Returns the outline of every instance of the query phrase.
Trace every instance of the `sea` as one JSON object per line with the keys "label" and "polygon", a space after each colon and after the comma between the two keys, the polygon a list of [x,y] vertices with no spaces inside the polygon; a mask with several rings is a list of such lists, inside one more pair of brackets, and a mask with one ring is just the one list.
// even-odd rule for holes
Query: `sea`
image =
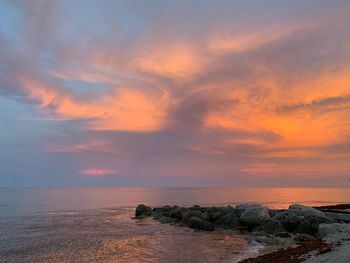
{"label": "sea", "polygon": [[236,262],[259,254],[263,245],[255,242],[250,235],[239,235],[229,230],[218,230],[211,232],[194,231],[188,228],[160,223],[150,218],[144,219],[133,219],[136,206],[141,203],[154,207],[168,205],[191,206],[195,205],[206,206],[232,206],[243,203],[261,203],[273,208],[287,208],[290,204],[297,203],[312,206],[328,205],[342,203],[350,203],[350,188],[203,188],[175,187],[141,188],[112,187],[110,188],[0,188],[0,262],[118,262],[122,263],[153,262],[175,263],[186,262]]}

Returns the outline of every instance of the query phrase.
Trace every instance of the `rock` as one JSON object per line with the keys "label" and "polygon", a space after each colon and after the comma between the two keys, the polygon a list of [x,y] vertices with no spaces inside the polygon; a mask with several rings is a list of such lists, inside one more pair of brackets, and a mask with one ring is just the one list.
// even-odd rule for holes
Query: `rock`
{"label": "rock", "polygon": [[188,209],[184,208],[175,208],[172,212],[171,210],[169,217],[179,219],[177,220],[182,220],[184,216],[184,213],[185,215],[188,211]]}
{"label": "rock", "polygon": [[294,237],[295,241],[303,243],[308,242],[314,240],[315,240],[317,239],[313,236],[305,234],[298,234],[295,238]]}
{"label": "rock", "polygon": [[298,204],[293,204],[289,206],[289,210],[291,210],[297,214],[307,216],[325,216],[325,214],[321,211],[312,207],[305,206]]}
{"label": "rock", "polygon": [[195,217],[197,217],[203,220],[208,221],[209,219],[208,215],[199,211],[190,211],[186,213],[184,213],[182,221],[185,223],[188,223],[190,219],[190,218]]}
{"label": "rock", "polygon": [[135,218],[144,218],[150,216],[152,213],[152,209],[150,207],[143,205],[145,204],[141,204],[139,205],[138,205],[135,211]]}
{"label": "rock", "polygon": [[208,231],[212,231],[216,228],[215,227],[212,223],[205,221],[200,218],[196,217],[191,217],[189,220],[189,224],[190,228],[201,230]]}
{"label": "rock", "polygon": [[274,220],[272,220],[267,223],[257,228],[256,230],[261,231],[268,234],[274,234],[286,231],[284,227],[280,221]]}
{"label": "rock", "polygon": [[187,208],[191,211],[199,211],[204,213],[207,209],[208,208],[197,206],[199,205],[195,205],[193,206],[189,208]]}
{"label": "rock", "polygon": [[280,237],[291,237],[291,234],[287,232],[279,232],[281,233],[276,233],[275,236]]}
{"label": "rock", "polygon": [[318,228],[318,233],[321,238],[323,238],[330,235],[336,234],[343,231],[345,225],[337,223],[329,224],[321,223]]}
{"label": "rock", "polygon": [[296,215],[292,210],[287,210],[277,213],[272,219],[272,220],[276,220],[280,222],[284,226],[287,231],[292,231],[301,223],[304,218],[304,217]]}
{"label": "rock", "polygon": [[329,218],[333,219],[335,222],[342,223],[350,223],[350,214],[341,213],[325,212],[325,215]]}
{"label": "rock", "polygon": [[162,216],[159,220],[160,223],[175,223],[179,221],[175,218],[172,218],[164,216]]}
{"label": "rock", "polygon": [[171,206],[167,205],[165,207],[164,205],[161,209],[162,213],[163,216],[168,217],[170,216],[170,213],[172,209]]}
{"label": "rock", "polygon": [[257,236],[256,238],[255,236],[255,241],[269,245],[274,246],[280,246],[289,247],[295,244],[295,242],[293,238],[287,237],[268,236],[267,236]]}
{"label": "rock", "polygon": [[314,235],[318,233],[318,228],[321,223],[334,223],[334,221],[324,216],[317,216],[313,215],[315,216],[310,216],[304,219],[294,230],[295,233],[305,234],[310,235]]}
{"label": "rock", "polygon": [[159,219],[163,216],[161,212],[152,212],[152,216],[154,220],[161,220]]}
{"label": "rock", "polygon": [[226,213],[223,208],[219,207],[211,207],[207,209],[206,213],[208,214],[209,220],[209,221],[213,223],[214,222],[220,218],[221,217],[225,215],[226,215]]}
{"label": "rock", "polygon": [[232,213],[228,214],[226,214],[218,218],[214,223],[214,224],[219,226],[225,229],[232,229],[238,226],[239,226],[239,222],[236,216]]}
{"label": "rock", "polygon": [[270,217],[274,217],[279,211],[280,210],[274,209],[269,209],[268,212],[270,216]]}
{"label": "rock", "polygon": [[241,209],[246,210],[252,208],[257,208],[266,207],[265,205],[256,203],[248,203],[246,204],[240,204],[235,207],[237,209]]}
{"label": "rock", "polygon": [[265,224],[270,220],[270,216],[268,212],[268,208],[265,206],[254,206],[256,207],[247,208],[241,215],[239,221],[242,224],[248,227],[252,228],[256,226],[260,226]]}
{"label": "rock", "polygon": [[241,214],[246,210],[252,208],[266,207],[264,205],[255,203],[250,203],[246,204],[240,204],[234,207],[233,211],[237,218],[240,218]]}

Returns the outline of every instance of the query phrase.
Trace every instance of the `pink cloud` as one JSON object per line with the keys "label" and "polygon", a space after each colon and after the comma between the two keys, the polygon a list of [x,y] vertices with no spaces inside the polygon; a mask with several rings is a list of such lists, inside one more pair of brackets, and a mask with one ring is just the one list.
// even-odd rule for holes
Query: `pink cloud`
{"label": "pink cloud", "polygon": [[79,173],[90,177],[99,177],[111,175],[116,175],[117,173],[117,171],[106,169],[100,169],[92,168],[94,169],[90,169],[80,170]]}

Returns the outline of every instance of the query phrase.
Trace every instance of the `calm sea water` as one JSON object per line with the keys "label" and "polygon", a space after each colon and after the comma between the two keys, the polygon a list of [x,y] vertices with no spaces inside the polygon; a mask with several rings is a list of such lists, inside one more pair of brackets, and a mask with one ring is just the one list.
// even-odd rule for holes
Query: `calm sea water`
{"label": "calm sea water", "polygon": [[257,252],[259,246],[253,242],[249,236],[236,235],[229,231],[217,231],[213,233],[196,232],[186,228],[161,224],[151,219],[135,220],[131,219],[137,204],[144,203],[151,206],[174,205],[190,206],[195,204],[202,205],[232,205],[248,202],[259,202],[274,208],[285,208],[292,203],[299,203],[309,205],[323,205],[341,203],[350,203],[350,189],[341,188],[233,188],[48,188],[0,188],[0,262],[236,262]]}

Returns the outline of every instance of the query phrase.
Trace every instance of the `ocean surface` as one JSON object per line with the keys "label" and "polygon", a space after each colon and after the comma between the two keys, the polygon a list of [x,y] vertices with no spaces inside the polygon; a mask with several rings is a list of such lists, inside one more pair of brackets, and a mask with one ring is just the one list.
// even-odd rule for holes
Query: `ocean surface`
{"label": "ocean surface", "polygon": [[132,219],[135,208],[140,202],[151,206],[174,205],[186,206],[199,205],[235,205],[240,203],[255,202],[263,203],[272,208],[286,208],[293,203],[299,203],[314,206],[342,203],[350,203],[350,188],[344,188],[0,188],[0,262],[166,262],[236,262],[246,257],[257,254],[261,245],[254,243],[249,236],[237,235],[230,231],[216,231],[211,233],[191,231],[191,229],[160,223],[151,219],[137,220]]}

